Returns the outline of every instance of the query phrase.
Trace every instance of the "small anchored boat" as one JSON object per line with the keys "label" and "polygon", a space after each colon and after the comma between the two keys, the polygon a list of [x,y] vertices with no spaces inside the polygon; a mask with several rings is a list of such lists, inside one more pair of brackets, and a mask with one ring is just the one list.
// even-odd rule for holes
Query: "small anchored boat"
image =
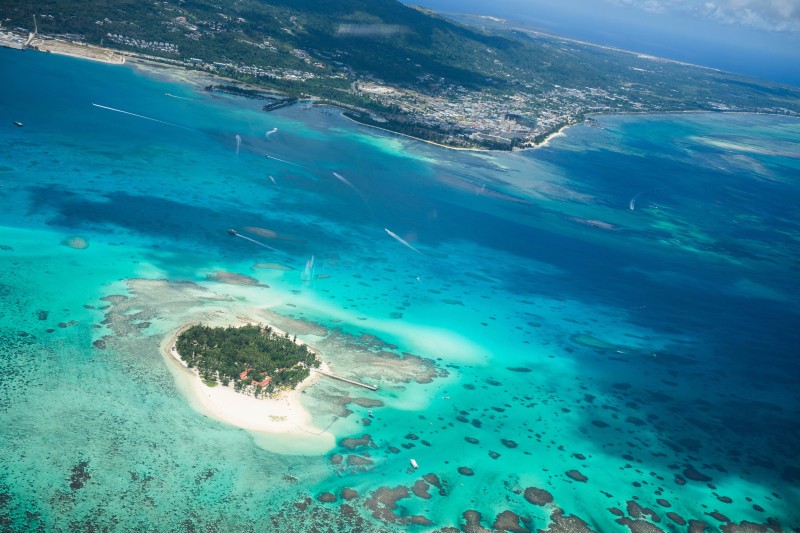
{"label": "small anchored boat", "polygon": [[418,469],[418,464],[414,458],[410,459],[410,463],[411,465],[414,469]]}
{"label": "small anchored boat", "polygon": [[19,121],[13,121],[13,124],[18,127],[23,127],[23,123]]}

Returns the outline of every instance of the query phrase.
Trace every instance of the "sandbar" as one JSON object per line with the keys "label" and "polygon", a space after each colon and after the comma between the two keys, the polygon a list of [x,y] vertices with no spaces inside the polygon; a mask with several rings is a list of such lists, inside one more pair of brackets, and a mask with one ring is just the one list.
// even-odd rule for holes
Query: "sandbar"
{"label": "sandbar", "polygon": [[[278,393],[274,398],[258,399],[235,391],[232,386],[217,385],[211,388],[203,383],[196,369],[190,369],[180,358],[175,348],[177,337],[186,329],[196,323],[192,322],[178,328],[165,337],[160,346],[162,354],[166,359],[179,387],[195,410],[209,417],[232,426],[247,430],[257,435],[256,442],[261,446],[275,452],[282,453],[315,455],[327,452],[335,446],[335,437],[330,433],[313,425],[310,413],[301,405],[300,398],[302,390],[313,385],[320,375],[314,371],[292,391]],[[320,370],[330,371],[322,361]],[[279,329],[272,328],[277,334],[284,334]]]}

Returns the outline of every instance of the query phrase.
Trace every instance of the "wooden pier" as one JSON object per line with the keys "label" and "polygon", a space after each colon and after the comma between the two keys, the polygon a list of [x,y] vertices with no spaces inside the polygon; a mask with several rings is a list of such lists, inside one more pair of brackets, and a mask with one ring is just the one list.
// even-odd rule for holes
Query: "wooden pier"
{"label": "wooden pier", "polygon": [[377,391],[379,387],[363,383],[340,376],[330,373],[314,368],[311,369],[318,373],[328,377],[342,381],[347,383],[365,388],[373,391]]}

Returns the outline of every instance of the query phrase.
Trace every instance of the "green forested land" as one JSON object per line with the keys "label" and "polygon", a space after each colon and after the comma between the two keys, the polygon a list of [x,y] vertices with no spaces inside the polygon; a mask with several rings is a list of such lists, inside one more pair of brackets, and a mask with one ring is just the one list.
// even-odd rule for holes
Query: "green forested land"
{"label": "green forested land", "polygon": [[[124,44],[109,42],[108,33],[149,41],[177,44],[180,53],[127,49],[184,61],[194,57],[204,61],[310,71],[322,77],[302,82],[263,77],[256,79],[231,69],[220,71],[234,78],[266,84],[294,95],[313,94],[364,107],[366,99],[347,93],[351,80],[370,75],[390,83],[430,93],[450,84],[501,94],[547,95],[547,91],[590,87],[608,91],[626,90],[647,109],[632,109],[658,111],[713,108],[716,101],[756,110],[799,112],[800,90],[777,84],[755,81],[742,76],[667,62],[656,62],[630,54],[529,33],[466,26],[393,0],[175,0],[151,2],[127,0],[0,0],[0,18],[4,28],[33,30],[35,14],[39,31],[46,34],[75,34],[90,43],[125,49]],[[341,31],[347,28],[391,28],[389,33]]]}
{"label": "green forested land", "polygon": [[[191,368],[197,368],[203,380],[209,382],[221,382],[224,386],[232,382],[237,390],[242,390],[256,381],[262,381],[268,376],[273,379],[264,389],[267,394],[278,389],[293,389],[310,374],[310,367],[318,367],[320,363],[316,356],[304,345],[298,345],[287,333],[283,336],[276,334],[271,328],[247,325],[242,327],[212,328],[201,324],[192,326],[180,334],[176,343],[176,348],[181,358]],[[245,379],[239,378],[242,372],[250,369]],[[256,394],[261,393],[261,388],[257,387]]]}
{"label": "green forested land", "polygon": [[[32,0],[24,2],[0,0],[0,12],[7,27],[21,26],[33,31],[33,16],[37,14],[38,30],[47,34],[75,34],[94,44],[125,48],[109,41],[106,34],[112,33],[143,40],[169,42],[179,46],[181,58],[196,57],[206,60],[289,68],[308,68],[304,60],[290,53],[295,47],[308,51],[315,60],[323,60],[329,72],[333,61],[338,61],[357,71],[371,73],[396,84],[413,80],[422,73],[431,73],[465,85],[502,84],[501,69],[483,54],[474,55],[473,51],[489,46],[507,47],[513,43],[505,38],[489,36],[389,0],[296,1],[268,0],[211,1],[205,0],[146,2],[134,0]],[[339,32],[341,27],[349,24],[397,25],[401,32],[383,36],[352,35]],[[258,44],[268,40],[278,50],[266,51],[243,41]],[[180,16],[199,29],[194,33],[174,20]],[[175,60],[174,55],[162,54]]]}

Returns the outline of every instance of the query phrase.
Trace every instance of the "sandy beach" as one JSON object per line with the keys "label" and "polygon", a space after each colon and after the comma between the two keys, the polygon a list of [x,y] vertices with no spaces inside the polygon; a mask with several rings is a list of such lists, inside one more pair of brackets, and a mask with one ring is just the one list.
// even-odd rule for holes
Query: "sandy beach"
{"label": "sandy beach", "polygon": [[[203,383],[196,369],[189,369],[179,356],[175,348],[177,337],[195,322],[181,326],[165,337],[160,346],[161,351],[176,379],[177,384],[195,410],[221,422],[257,433],[259,444],[273,451],[284,453],[324,453],[335,446],[335,438],[331,433],[312,425],[310,413],[301,405],[300,396],[303,390],[313,385],[321,376],[314,371],[292,391],[279,393],[275,398],[259,399],[234,391],[233,387],[220,385],[209,387]],[[330,371],[323,361],[320,370]],[[279,329],[273,328],[279,334],[284,334]]]}
{"label": "sandy beach", "polygon": [[56,39],[48,39],[36,38],[31,41],[30,46],[41,52],[52,53],[103,62],[113,64],[125,64],[125,56],[120,52],[113,50],[92,45],[83,45]]}
{"label": "sandy beach", "polygon": [[567,128],[571,127],[574,124],[568,124],[561,127],[557,130],[549,134],[545,137],[543,141],[531,147],[527,147],[524,149],[537,149],[547,147],[553,139],[558,137],[562,137],[566,135],[564,132]]}

